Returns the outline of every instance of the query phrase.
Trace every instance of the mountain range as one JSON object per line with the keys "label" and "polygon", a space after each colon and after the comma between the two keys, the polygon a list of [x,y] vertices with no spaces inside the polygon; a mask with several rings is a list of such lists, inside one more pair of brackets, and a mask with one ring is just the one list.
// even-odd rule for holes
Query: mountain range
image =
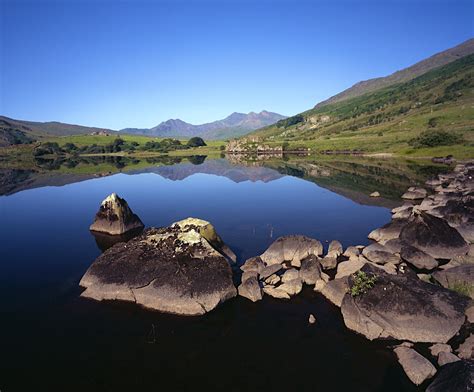
{"label": "mountain range", "polygon": [[222,140],[242,136],[252,131],[275,123],[278,121],[286,118],[286,116],[264,110],[259,113],[251,112],[247,114],[234,112],[226,118],[209,123],[194,125],[183,121],[179,119],[171,119],[161,123],[153,128],[147,129],[127,128],[120,131],[129,134],[136,134],[157,137],[181,137],[188,138],[198,136],[207,139]]}

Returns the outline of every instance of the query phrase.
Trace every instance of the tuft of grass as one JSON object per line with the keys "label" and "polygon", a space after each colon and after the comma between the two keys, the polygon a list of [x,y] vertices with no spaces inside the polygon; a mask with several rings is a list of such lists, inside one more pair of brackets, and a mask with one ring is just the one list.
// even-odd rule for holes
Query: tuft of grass
{"label": "tuft of grass", "polygon": [[367,292],[374,287],[377,280],[377,277],[374,275],[369,275],[362,271],[357,271],[353,276],[353,283],[350,289],[351,296],[354,297],[358,296]]}
{"label": "tuft of grass", "polygon": [[456,282],[449,286],[451,290],[455,291],[459,294],[463,295],[464,296],[471,297],[474,293],[474,286],[470,284],[462,282]]}

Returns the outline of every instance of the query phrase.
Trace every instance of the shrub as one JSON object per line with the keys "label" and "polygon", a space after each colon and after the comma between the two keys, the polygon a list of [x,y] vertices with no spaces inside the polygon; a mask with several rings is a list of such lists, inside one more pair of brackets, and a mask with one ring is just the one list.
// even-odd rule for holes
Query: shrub
{"label": "shrub", "polygon": [[377,279],[375,275],[369,275],[362,271],[357,271],[353,276],[353,283],[350,289],[351,296],[354,297],[365,293],[374,287]]}
{"label": "shrub", "polygon": [[195,147],[206,146],[206,144],[202,138],[198,137],[194,137],[188,140],[190,141],[187,142],[187,146],[191,147]]}
{"label": "shrub", "polygon": [[463,141],[462,137],[455,133],[450,133],[442,130],[434,131],[423,131],[418,137],[414,138],[409,141],[409,145],[415,148],[431,147],[451,145],[459,143]]}

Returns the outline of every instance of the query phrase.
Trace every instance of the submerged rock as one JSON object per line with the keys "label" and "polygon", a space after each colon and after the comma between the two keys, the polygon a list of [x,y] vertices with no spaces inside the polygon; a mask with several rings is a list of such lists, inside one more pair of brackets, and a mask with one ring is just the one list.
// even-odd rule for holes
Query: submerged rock
{"label": "submerged rock", "polygon": [[91,231],[109,234],[110,235],[120,235],[130,231],[143,229],[144,225],[138,216],[132,212],[126,201],[118,196],[116,193],[113,193],[103,200],[97,213],[94,221],[90,228]]}
{"label": "submerged rock", "polygon": [[450,259],[459,255],[465,255],[469,250],[469,246],[457,230],[449,225],[445,220],[421,211],[415,211],[409,220],[407,224],[401,231],[400,238],[403,242],[421,250],[435,258],[446,259]]}
{"label": "submerged rock", "polygon": [[299,267],[301,266],[301,260],[311,255],[320,256],[323,252],[323,247],[320,241],[301,235],[292,235],[278,238],[260,257],[266,265],[279,264],[286,262],[290,262],[292,266]]}
{"label": "submerged rock", "polygon": [[433,377],[436,373],[436,368],[432,365],[430,361],[425,358],[413,349],[408,347],[400,346],[394,349],[394,351],[396,354],[399,362],[402,366],[406,374],[411,381],[416,385],[420,385],[426,380]]}
{"label": "submerged rock", "polygon": [[232,270],[225,256],[227,247],[223,243],[210,223],[199,219],[189,218],[165,228],[149,228],[141,235],[127,242],[114,245],[95,260],[80,281],[80,285],[87,289],[80,295],[97,300],[121,300],[134,302],[144,307],[170,313],[186,315],[200,315],[210,311],[223,302],[237,294],[232,279]]}
{"label": "submerged rock", "polygon": [[371,340],[381,338],[388,338],[418,342],[445,343],[457,333],[465,321],[465,312],[469,299],[447,289],[421,281],[415,275],[407,274],[390,275],[367,263],[361,270],[367,274],[375,275],[377,279],[375,285],[365,293],[354,297],[348,294],[344,296],[342,300],[341,309],[345,324],[348,328],[362,334]]}

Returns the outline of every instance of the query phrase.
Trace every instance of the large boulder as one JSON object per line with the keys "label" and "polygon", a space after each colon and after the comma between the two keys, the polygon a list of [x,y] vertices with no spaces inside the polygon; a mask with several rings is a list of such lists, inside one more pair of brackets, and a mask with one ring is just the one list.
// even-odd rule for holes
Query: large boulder
{"label": "large boulder", "polygon": [[465,360],[463,361],[457,361],[446,364],[440,368],[435,379],[433,381],[428,387],[426,391],[429,392],[470,392],[474,391],[474,361],[470,360]]}
{"label": "large boulder", "polygon": [[316,284],[317,281],[321,279],[321,272],[322,272],[320,263],[318,257],[314,255],[310,255],[310,256],[306,258],[301,261],[300,276],[304,284],[312,285]]}
{"label": "large boulder", "polygon": [[441,271],[437,271],[433,274],[433,278],[444,287],[457,291],[467,296],[474,298],[474,264],[463,264],[458,266]]}
{"label": "large boulder", "polygon": [[344,278],[332,280],[325,284],[320,291],[322,295],[336,306],[341,307],[342,302],[348,291],[349,290],[348,277],[344,277]]}
{"label": "large boulder", "polygon": [[286,262],[290,262],[292,266],[299,267],[301,266],[301,260],[311,255],[320,256],[323,252],[323,247],[320,241],[301,235],[292,235],[278,238],[260,257],[266,265],[279,264]]}
{"label": "large boulder", "polygon": [[410,245],[403,244],[401,250],[400,255],[402,259],[413,266],[418,269],[428,270],[432,270],[438,267],[438,261],[428,254]]}
{"label": "large boulder", "polygon": [[242,281],[241,285],[238,287],[238,291],[239,295],[248,299],[254,302],[258,301],[262,299],[262,291],[256,276],[252,276],[247,279]]}
{"label": "large boulder", "polygon": [[430,361],[425,358],[413,349],[408,347],[400,346],[393,349],[396,354],[399,362],[402,366],[405,372],[408,377],[414,384],[419,385],[428,379],[433,377],[436,373],[436,368],[432,365]]}
{"label": "large boulder", "polygon": [[96,215],[93,223],[90,227],[90,231],[104,233],[111,235],[120,235],[135,230],[143,229],[144,225],[138,216],[132,212],[125,199],[120,198],[116,193],[113,193],[103,200]]}
{"label": "large boulder", "polygon": [[127,242],[114,245],[95,260],[80,281],[80,285],[87,289],[80,295],[97,300],[121,300],[134,302],[144,307],[170,313],[186,315],[200,315],[210,311],[223,302],[237,295],[232,279],[232,270],[221,246],[222,242],[209,222],[190,218],[164,228],[149,228],[141,235]]}
{"label": "large boulder", "polygon": [[399,237],[401,231],[405,226],[407,224],[407,220],[403,219],[393,219],[393,220],[380,228],[378,228],[369,233],[368,238],[373,240],[379,242],[383,243],[392,239],[395,239]]}
{"label": "large boulder", "polygon": [[[422,342],[445,343],[457,333],[465,321],[465,312],[469,299],[447,289],[421,281],[415,275],[409,274],[391,275],[367,263],[361,270],[369,276],[376,275],[376,284],[365,293],[355,296],[347,294],[343,297],[341,309],[345,324],[350,329],[362,334],[371,340],[381,338],[390,338],[415,342]],[[349,280],[350,286],[354,284],[352,276]]]}
{"label": "large boulder", "polygon": [[469,246],[457,230],[449,225],[445,220],[418,210],[413,213],[405,227],[401,230],[400,239],[404,242],[421,250],[435,258],[446,259],[450,259],[459,255],[465,255],[469,250]]}

